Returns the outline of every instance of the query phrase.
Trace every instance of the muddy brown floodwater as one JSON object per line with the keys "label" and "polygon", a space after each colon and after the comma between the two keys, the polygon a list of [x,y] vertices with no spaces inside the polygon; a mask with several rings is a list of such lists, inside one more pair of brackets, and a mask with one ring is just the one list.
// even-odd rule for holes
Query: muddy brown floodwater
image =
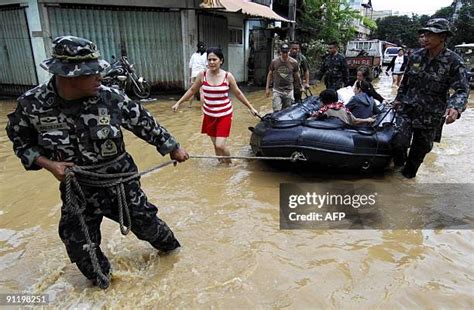
{"label": "muddy brown floodwater", "polygon": [[[231,167],[220,166],[212,159],[190,160],[175,167],[169,166],[142,178],[142,185],[150,200],[160,207],[160,215],[173,228],[184,248],[176,255],[160,257],[148,243],[138,241],[133,235],[121,236],[118,225],[108,220],[103,221],[102,247],[113,265],[113,281],[111,287],[105,291],[93,287],[68,260],[56,230],[61,212],[57,181],[47,171],[25,172],[12,151],[12,146],[5,133],[6,115],[14,109],[14,101],[0,101],[0,199],[0,293],[26,292],[49,295],[53,308],[80,307],[235,308],[439,308],[472,309],[474,280],[473,230],[279,230],[279,183],[315,182],[392,184],[447,183],[472,182],[474,175],[472,162],[474,110],[472,91],[469,107],[460,120],[444,128],[442,142],[428,155],[415,180],[406,180],[391,172],[378,176],[305,175],[274,169],[258,161],[235,160]],[[149,103],[145,106],[174,134],[190,154],[214,154],[208,138],[200,134],[201,112],[196,104],[189,109],[184,103],[178,113],[173,113],[170,108],[174,101],[170,98]],[[236,108],[230,143],[231,153],[237,155],[250,155],[248,126],[254,126],[257,122],[239,102],[233,102]],[[153,147],[127,133],[126,142],[140,169],[145,170],[167,160],[159,155]],[[261,113],[271,110],[270,100],[264,97],[263,90],[248,94],[249,99]],[[389,77],[383,76],[375,86],[387,99],[396,96]]]}

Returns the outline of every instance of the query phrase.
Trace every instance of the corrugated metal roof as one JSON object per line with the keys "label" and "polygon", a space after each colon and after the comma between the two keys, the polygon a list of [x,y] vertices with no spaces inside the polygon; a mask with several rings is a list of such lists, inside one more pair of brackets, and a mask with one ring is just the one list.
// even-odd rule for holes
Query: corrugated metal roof
{"label": "corrugated metal roof", "polygon": [[228,12],[240,12],[247,15],[265,18],[267,19],[276,20],[287,22],[295,22],[284,18],[277,14],[270,8],[266,6],[256,3],[239,0],[216,0],[212,1],[203,1],[203,4],[200,6],[205,9],[222,9]]}

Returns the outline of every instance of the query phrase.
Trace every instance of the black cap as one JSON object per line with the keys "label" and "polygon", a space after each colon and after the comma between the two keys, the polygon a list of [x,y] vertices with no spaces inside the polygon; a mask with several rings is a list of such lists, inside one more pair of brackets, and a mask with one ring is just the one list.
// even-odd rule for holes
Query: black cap
{"label": "black cap", "polygon": [[280,46],[280,51],[283,52],[288,52],[289,50],[290,49],[288,44],[284,43]]}

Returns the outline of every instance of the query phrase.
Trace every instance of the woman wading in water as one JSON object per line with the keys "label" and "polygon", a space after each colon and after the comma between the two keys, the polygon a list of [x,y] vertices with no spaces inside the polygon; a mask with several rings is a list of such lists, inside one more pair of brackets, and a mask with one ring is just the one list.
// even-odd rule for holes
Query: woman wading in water
{"label": "woman wading in water", "polygon": [[[232,122],[233,112],[232,102],[229,97],[229,90],[250,110],[253,115],[258,116],[258,113],[243,94],[239,88],[232,73],[222,70],[221,67],[224,62],[224,57],[221,49],[213,47],[207,50],[208,64],[208,69],[199,73],[190,89],[172,106],[172,111],[177,111],[181,103],[188,100],[201,89],[203,97],[202,101],[203,119],[201,132],[206,134],[210,137],[215,149],[215,154],[219,156],[231,156],[226,144],[227,138],[229,137]],[[231,163],[230,159],[219,159],[224,163]]]}

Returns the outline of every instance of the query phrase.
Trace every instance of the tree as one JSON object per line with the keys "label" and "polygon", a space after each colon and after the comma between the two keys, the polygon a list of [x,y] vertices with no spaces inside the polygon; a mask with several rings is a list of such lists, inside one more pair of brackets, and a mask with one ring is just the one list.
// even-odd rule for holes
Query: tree
{"label": "tree", "polygon": [[[452,22],[452,29],[454,33],[453,38],[452,36],[448,42],[448,47],[453,48],[455,45],[463,43],[474,43],[474,5],[472,1],[463,1],[463,5],[459,12],[459,16],[456,20]],[[454,7],[451,6],[442,8],[435,13],[432,17],[435,18],[445,18],[452,21],[454,13]]]}
{"label": "tree", "polygon": [[377,20],[377,29],[373,37],[380,39],[385,40],[410,47],[417,47],[418,30],[426,25],[427,21],[432,18],[446,18],[452,22],[452,29],[454,33],[453,37],[448,42],[448,47],[452,48],[457,44],[474,42],[474,3],[470,0],[463,0],[463,5],[459,12],[458,18],[454,21],[452,19],[455,11],[454,6],[443,7],[431,16],[424,15],[420,16],[414,15],[411,18],[407,16],[390,16]]}
{"label": "tree", "polygon": [[470,4],[464,6],[460,11],[459,18],[455,21],[454,26],[455,33],[453,37],[450,42],[452,46],[463,43],[474,43],[474,4],[470,3]]}
{"label": "tree", "polygon": [[347,0],[303,0],[302,7],[297,18],[297,29],[299,30],[300,36],[306,38],[307,43],[311,39],[318,38],[325,42],[333,41],[337,41],[344,45],[347,41],[352,40],[355,36],[356,30],[352,23],[353,20],[363,20],[359,12],[351,8]]}
{"label": "tree", "polygon": [[414,15],[411,17],[405,15],[403,16],[389,16],[382,19],[377,19],[377,30],[374,32],[373,37],[395,43],[400,46],[414,47],[418,47],[418,30],[428,21],[430,17],[425,15],[420,16]]}
{"label": "tree", "polygon": [[297,11],[297,29],[296,27],[297,38],[301,41],[310,65],[313,71],[319,67],[322,56],[325,54],[327,43],[333,41],[337,41],[341,47],[346,45],[347,41],[354,39],[356,35],[356,29],[352,22],[355,20],[363,20],[364,23],[371,27],[376,26],[371,21],[363,19],[359,12],[351,8],[347,0],[300,0],[302,4]]}

